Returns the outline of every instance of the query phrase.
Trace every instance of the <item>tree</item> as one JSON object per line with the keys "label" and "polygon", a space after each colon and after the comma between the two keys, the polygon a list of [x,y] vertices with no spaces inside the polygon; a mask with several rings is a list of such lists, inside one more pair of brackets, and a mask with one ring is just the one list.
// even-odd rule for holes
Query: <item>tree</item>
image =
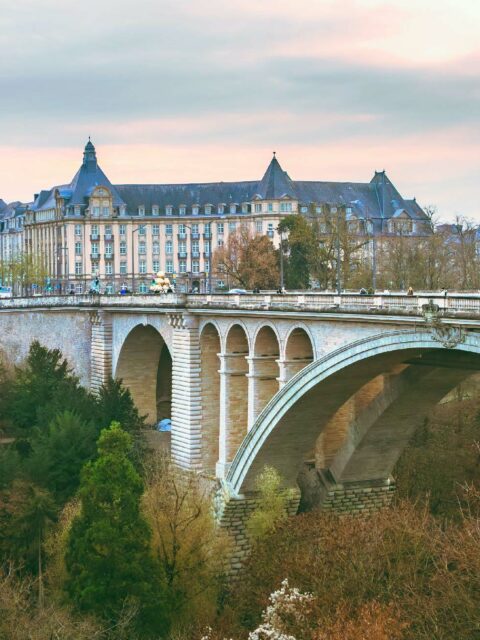
{"label": "tree", "polygon": [[44,538],[48,525],[56,520],[56,506],[51,496],[46,492],[31,486],[28,490],[28,498],[23,513],[18,522],[20,528],[21,534],[27,545],[32,547],[35,551],[37,559],[38,603],[41,609],[44,605],[43,566],[43,546]]}
{"label": "tree", "polygon": [[224,570],[224,559],[229,541],[216,529],[212,511],[211,490],[207,484],[202,485],[202,479],[196,474],[177,469],[165,458],[156,459],[147,473],[148,481],[144,499],[144,509],[153,534],[152,546],[156,557],[162,568],[166,579],[167,596],[172,619],[184,626],[194,623],[208,623],[214,616]]}
{"label": "tree", "polygon": [[6,417],[10,419],[15,426],[26,431],[36,426],[47,426],[58,413],[66,409],[74,410],[88,420],[92,415],[95,405],[94,399],[79,383],[79,379],[74,375],[66,360],[59,349],[49,349],[41,345],[38,341],[33,341],[24,366],[16,369],[15,376],[6,389],[7,397],[5,404]]}
{"label": "tree", "polygon": [[98,443],[98,459],[87,464],[83,471],[79,494],[82,504],[81,513],[74,521],[70,532],[66,560],[68,578],[66,588],[75,605],[81,610],[115,621],[121,617],[123,608],[128,604],[137,607],[136,627],[147,635],[164,631],[167,624],[162,596],[163,589],[159,569],[150,552],[151,531],[140,511],[140,502],[143,490],[142,480],[129,459],[132,443],[132,437],[120,428],[119,423],[112,423],[110,428],[102,430]]}
{"label": "tree", "polygon": [[282,220],[279,225],[279,231],[282,237],[284,233],[288,233],[288,238],[285,243],[287,247],[287,257],[285,261],[285,281],[288,289],[306,289],[310,287],[311,267],[317,248],[317,244],[313,234],[311,226],[303,216],[295,215],[289,215]]}
{"label": "tree", "polygon": [[288,517],[288,505],[291,495],[289,491],[282,488],[282,479],[276,469],[267,465],[255,480],[255,487],[258,493],[258,498],[256,507],[250,516],[247,522],[247,530],[254,541],[258,541],[274,531],[277,526]]}
{"label": "tree", "polygon": [[107,381],[101,386],[98,396],[98,419],[99,423],[102,427],[106,427],[113,422],[119,422],[124,430],[133,435],[137,434],[141,429],[145,428],[145,416],[140,416],[137,408],[134,403],[129,389],[123,386],[122,381],[109,377]]}
{"label": "tree", "polygon": [[240,285],[244,288],[249,289],[257,288],[262,289],[270,289],[278,286],[279,278],[279,261],[278,254],[268,237],[261,235],[252,235],[247,227],[242,226],[239,230],[229,236],[226,245],[216,248],[213,257],[213,269],[220,275],[226,276],[230,282]]}
{"label": "tree", "polygon": [[85,463],[92,459],[96,452],[96,442],[98,435],[98,430],[93,423],[84,421],[73,412],[66,411],[57,415],[45,429],[35,429],[30,440],[31,452],[25,463],[25,468],[28,475],[33,481],[48,488],[60,504],[64,502],[74,494],[78,487],[81,470]]}
{"label": "tree", "polygon": [[41,287],[48,275],[48,270],[46,264],[46,257],[42,254],[36,254],[21,252],[6,259],[0,261],[0,283],[11,285],[16,293],[24,293],[29,290],[34,285]]}

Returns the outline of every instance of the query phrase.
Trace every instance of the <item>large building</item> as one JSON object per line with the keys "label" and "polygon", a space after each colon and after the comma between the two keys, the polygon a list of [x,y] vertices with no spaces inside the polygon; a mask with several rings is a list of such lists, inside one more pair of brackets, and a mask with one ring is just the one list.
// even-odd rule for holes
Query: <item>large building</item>
{"label": "large building", "polygon": [[3,263],[20,253],[44,259],[48,276],[53,286],[63,290],[85,291],[97,275],[108,293],[116,291],[123,285],[140,292],[147,291],[154,274],[161,270],[175,277],[179,289],[213,290],[226,284],[218,274],[212,274],[211,261],[213,250],[228,241],[228,236],[242,225],[250,229],[252,234],[266,234],[277,247],[280,243],[277,228],[281,218],[291,214],[322,215],[326,206],[330,212],[340,209],[357,234],[373,237],[399,233],[415,236],[429,233],[428,217],[414,199],[406,200],[399,193],[384,172],[378,172],[366,183],[307,181],[295,181],[283,170],[274,155],[262,179],[251,181],[184,184],[133,184],[113,185],[98,164],[95,147],[89,139],[85,147],[81,166],[71,181],[34,194],[34,202],[6,204],[0,199],[0,257]]}

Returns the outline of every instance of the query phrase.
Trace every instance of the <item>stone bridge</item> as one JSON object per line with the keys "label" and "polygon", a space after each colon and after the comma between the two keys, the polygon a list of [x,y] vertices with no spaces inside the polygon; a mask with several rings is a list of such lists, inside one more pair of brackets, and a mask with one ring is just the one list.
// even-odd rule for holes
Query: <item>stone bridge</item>
{"label": "stone bridge", "polygon": [[480,298],[475,296],[371,296],[304,293],[296,295],[253,295],[79,296],[9,299],[0,301],[0,354],[6,362],[17,364],[23,360],[33,339],[62,350],[85,385],[96,391],[108,376],[123,378],[139,408],[151,424],[167,416],[172,418],[171,455],[176,464],[217,479],[221,487],[220,516],[227,526],[236,526],[240,548],[244,542],[238,523],[247,516],[255,501],[255,478],[266,464],[277,467],[287,485],[296,491],[291,507],[297,509],[300,484],[305,503],[343,510],[375,508],[388,501],[393,487],[392,470],[406,443],[433,406],[480,368]]}

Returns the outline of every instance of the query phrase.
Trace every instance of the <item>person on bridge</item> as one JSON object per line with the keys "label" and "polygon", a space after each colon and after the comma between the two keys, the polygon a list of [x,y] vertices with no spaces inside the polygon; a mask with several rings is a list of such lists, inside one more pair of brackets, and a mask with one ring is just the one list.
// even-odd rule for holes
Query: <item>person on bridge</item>
{"label": "person on bridge", "polygon": [[407,291],[407,296],[413,296],[414,294],[413,288],[410,286]]}

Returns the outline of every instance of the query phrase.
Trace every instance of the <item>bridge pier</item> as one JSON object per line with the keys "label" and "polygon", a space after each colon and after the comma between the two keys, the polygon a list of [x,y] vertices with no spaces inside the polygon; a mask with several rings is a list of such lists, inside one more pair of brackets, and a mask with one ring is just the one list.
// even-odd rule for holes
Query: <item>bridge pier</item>
{"label": "bridge pier", "polygon": [[103,311],[90,311],[91,335],[91,360],[90,383],[90,388],[94,393],[98,392],[100,388],[112,374],[112,315]]}
{"label": "bridge pier", "polygon": [[[247,523],[252,513],[258,505],[258,495],[254,492],[239,496],[232,496],[226,485],[222,483],[214,498],[215,511],[218,524],[229,536],[232,544],[227,559],[226,573],[228,578],[235,579],[249,555],[252,546],[247,530]],[[297,513],[300,500],[300,493],[299,489],[294,489],[288,501],[287,508],[288,515],[292,516]]]}

